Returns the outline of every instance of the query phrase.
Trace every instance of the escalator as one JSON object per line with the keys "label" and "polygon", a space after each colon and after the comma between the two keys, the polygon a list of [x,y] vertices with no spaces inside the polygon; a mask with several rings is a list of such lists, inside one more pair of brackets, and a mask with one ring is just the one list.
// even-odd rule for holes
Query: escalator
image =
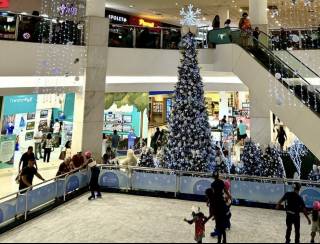
{"label": "escalator", "polygon": [[252,35],[242,32],[238,29],[231,29],[227,28],[214,30],[208,33],[208,42],[216,44],[218,52],[220,48],[226,50],[225,45],[232,49],[232,66],[233,71],[248,87],[251,93],[259,97],[259,102],[263,103],[284,122],[288,125],[288,126],[319,159],[320,157],[320,149],[316,139],[320,138],[320,94],[318,87],[320,84],[320,77],[306,65],[286,50],[276,51],[270,43],[270,37],[262,32],[258,41]]}

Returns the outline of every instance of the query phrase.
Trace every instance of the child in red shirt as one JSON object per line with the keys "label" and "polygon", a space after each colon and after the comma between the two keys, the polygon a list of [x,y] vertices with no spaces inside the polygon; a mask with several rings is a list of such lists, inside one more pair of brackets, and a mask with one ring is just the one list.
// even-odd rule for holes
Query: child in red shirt
{"label": "child in red shirt", "polygon": [[198,243],[202,243],[202,241],[205,236],[205,225],[207,221],[207,217],[201,212],[200,211],[200,207],[198,210],[198,213],[194,212],[192,213],[193,219],[191,220],[184,219],[186,220],[183,220],[191,225],[194,223],[195,223],[195,241]]}

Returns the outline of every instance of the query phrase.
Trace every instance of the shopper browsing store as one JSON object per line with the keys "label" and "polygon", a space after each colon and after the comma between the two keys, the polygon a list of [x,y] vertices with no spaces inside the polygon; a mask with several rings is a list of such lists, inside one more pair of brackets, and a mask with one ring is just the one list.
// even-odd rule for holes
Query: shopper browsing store
{"label": "shopper browsing store", "polygon": [[46,139],[43,145],[44,151],[44,158],[43,162],[45,162],[49,163],[50,161],[51,151],[52,153],[53,147],[53,142],[52,135],[50,134],[48,134]]}
{"label": "shopper browsing store", "polygon": [[38,129],[35,133],[34,136],[35,150],[35,154],[36,160],[42,159],[43,158],[42,151],[42,144],[43,134],[39,127]]}

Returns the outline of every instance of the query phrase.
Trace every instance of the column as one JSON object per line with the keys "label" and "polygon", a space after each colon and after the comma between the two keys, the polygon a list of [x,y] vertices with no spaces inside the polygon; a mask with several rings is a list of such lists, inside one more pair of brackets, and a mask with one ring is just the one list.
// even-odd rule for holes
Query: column
{"label": "column", "polygon": [[267,12],[268,5],[268,1],[266,0],[249,0],[250,17],[251,19],[252,25],[255,27],[259,27],[261,31],[268,32],[268,10]]}
{"label": "column", "polygon": [[100,160],[102,153],[102,133],[104,118],[104,104],[107,63],[107,50],[109,23],[108,19],[105,18],[105,0],[87,0],[87,6],[86,13],[87,17],[86,34],[86,47],[85,47],[87,56],[84,77],[84,82],[82,91],[76,94],[74,118],[74,122],[72,146],[73,153],[80,152],[91,151],[97,160]]}
{"label": "column", "polygon": [[228,94],[225,92],[220,92],[219,95],[220,95],[219,112],[219,118],[220,120],[223,119],[224,116],[227,116],[227,118],[229,113],[228,100]]}
{"label": "column", "polygon": [[268,106],[268,104],[263,104],[259,98],[260,97],[255,96],[254,94],[250,93],[250,117],[251,121],[250,126],[251,127],[250,134],[251,139],[256,143],[260,144],[262,148],[266,148],[272,141],[272,126],[271,128],[272,121],[271,112]]}

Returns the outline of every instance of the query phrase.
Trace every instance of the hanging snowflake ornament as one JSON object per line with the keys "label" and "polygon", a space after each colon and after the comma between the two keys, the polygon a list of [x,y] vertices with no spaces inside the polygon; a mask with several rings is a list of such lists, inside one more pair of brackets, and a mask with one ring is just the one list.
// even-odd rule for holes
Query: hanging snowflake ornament
{"label": "hanging snowflake ornament", "polygon": [[180,16],[182,17],[181,22],[180,20],[181,25],[186,26],[197,26],[199,23],[199,18],[201,14],[201,9],[197,8],[193,8],[195,7],[191,4],[190,4],[187,9],[187,10],[184,8],[182,8],[180,12]]}

